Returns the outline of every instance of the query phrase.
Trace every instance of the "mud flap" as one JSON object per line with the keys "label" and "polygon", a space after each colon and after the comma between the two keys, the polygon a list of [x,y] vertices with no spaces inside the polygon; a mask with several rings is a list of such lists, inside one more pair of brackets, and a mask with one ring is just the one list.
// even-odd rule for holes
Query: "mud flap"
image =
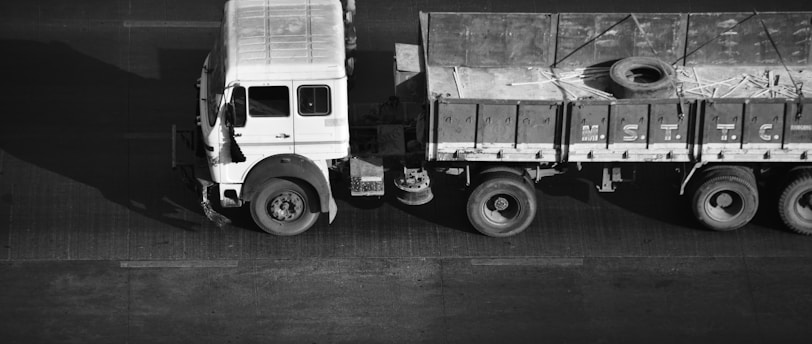
{"label": "mud flap", "polygon": [[214,210],[208,197],[209,188],[214,185],[212,182],[198,178],[197,179],[200,187],[201,193],[201,200],[200,204],[207,218],[211,221],[215,223],[218,227],[222,227],[232,222],[228,218]]}
{"label": "mud flap", "polygon": [[329,198],[328,211],[329,223],[331,224],[334,220],[337,214],[337,205],[332,195],[332,193]]}

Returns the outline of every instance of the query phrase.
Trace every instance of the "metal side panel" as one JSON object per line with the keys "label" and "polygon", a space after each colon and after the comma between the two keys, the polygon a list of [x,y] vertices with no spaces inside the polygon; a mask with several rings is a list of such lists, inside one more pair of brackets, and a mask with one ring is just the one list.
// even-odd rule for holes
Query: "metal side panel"
{"label": "metal side panel", "polygon": [[572,162],[596,161],[596,153],[606,152],[608,140],[607,136],[611,106],[609,102],[598,102],[596,103],[572,103],[569,126],[569,143],[568,160]]}
{"label": "metal side panel", "polygon": [[556,162],[561,154],[556,146],[559,111],[561,104],[556,102],[478,99],[445,99],[437,102],[438,109],[437,126],[437,161],[500,161],[523,162]]}
{"label": "metal side panel", "polygon": [[569,161],[578,162],[683,162],[691,161],[689,138],[690,125],[677,100],[621,100],[613,102],[598,102],[575,104],[572,111],[570,132]]}
{"label": "metal side panel", "polygon": [[[432,77],[429,73],[427,63],[424,67],[425,84],[423,89],[427,91],[424,99],[427,103],[428,108],[428,112],[425,118],[427,129],[426,147],[425,150],[427,161],[434,161],[437,157],[436,132],[436,124],[435,119],[437,111],[437,103],[429,92],[428,94],[429,86],[432,81]],[[427,43],[428,41],[429,13],[420,11],[419,16],[419,29],[420,33],[419,42],[423,62],[427,61],[428,49]]]}
{"label": "metal side panel", "polygon": [[747,115],[746,124],[744,128],[743,145],[743,150],[780,150],[782,147],[782,132],[784,125],[784,120],[786,109],[786,103],[782,101],[769,103],[753,102],[744,105],[748,108],[744,111]]}
{"label": "metal side panel", "polygon": [[[704,109],[704,122],[701,127],[703,131],[702,154],[701,161],[752,162],[803,161],[806,151],[812,147],[812,120],[806,116],[796,117],[795,105],[783,99],[720,99],[712,101],[704,101],[702,105]],[[803,132],[806,127],[809,132]]]}
{"label": "metal side panel", "polygon": [[610,123],[610,127],[608,149],[625,149],[633,151],[646,150],[648,145],[649,104],[641,103],[633,104],[619,104],[613,105],[612,117]]}
{"label": "metal side panel", "polygon": [[437,117],[437,139],[438,149],[455,148],[474,148],[475,146],[477,123],[477,103],[450,103],[438,102]]}
{"label": "metal side panel", "polygon": [[[686,161],[690,158],[685,144],[664,143],[656,144],[654,138],[658,135],[664,137],[663,130],[651,126],[656,123],[657,117],[673,117],[668,121],[678,121],[678,108],[676,104],[661,104],[639,101],[628,103],[619,103],[612,106],[608,150],[604,152],[593,153],[594,159],[598,159],[623,162],[638,162],[661,161],[665,162]],[[671,136],[673,140],[675,135],[672,128]],[[672,113],[665,114],[669,109]],[[653,116],[656,121],[651,121]]]}
{"label": "metal side panel", "polygon": [[784,142],[783,149],[789,157],[798,161],[809,161],[808,152],[812,152],[812,101],[803,104],[799,113],[797,103],[788,103],[784,124]]}
{"label": "metal side panel", "polygon": [[563,104],[558,103],[554,104],[523,104],[519,105],[518,115],[517,140],[517,150],[524,151],[537,151],[538,158],[544,161],[554,161],[559,154],[556,144],[560,138],[557,134],[560,125],[559,121],[562,105]]}
{"label": "metal side panel", "polygon": [[517,105],[488,104],[480,104],[477,123],[476,148],[515,148],[516,139],[517,117]]}
{"label": "metal side panel", "polygon": [[676,60],[682,54],[685,38],[685,23],[688,15],[676,13],[639,13],[632,16],[628,13],[561,13],[559,17],[558,35],[556,58],[557,66],[568,67],[582,67],[632,56],[654,56],[669,62]]}
{"label": "metal side panel", "polygon": [[740,153],[742,148],[742,141],[744,114],[744,100],[720,102],[714,101],[702,101],[702,107],[703,115],[702,132],[701,136],[702,140],[702,159],[705,161],[730,161]]}
{"label": "metal side panel", "polygon": [[766,34],[760,20],[770,29],[770,36],[777,46],[786,65],[812,65],[812,48],[811,44],[812,30],[812,12],[761,13],[756,16],[749,12],[747,13],[690,13],[687,43],[687,65],[780,65],[781,61]]}
{"label": "metal side panel", "polygon": [[532,13],[430,13],[428,33],[428,65],[440,66],[498,67],[548,65],[552,63],[549,46],[556,44],[551,27],[552,15]]}
{"label": "metal side panel", "polygon": [[693,114],[690,110],[690,104],[668,103],[661,104],[652,104],[650,110],[649,135],[649,141],[648,150],[661,153],[669,161],[687,162],[691,160],[691,156],[690,152],[691,146],[689,142],[691,125]]}

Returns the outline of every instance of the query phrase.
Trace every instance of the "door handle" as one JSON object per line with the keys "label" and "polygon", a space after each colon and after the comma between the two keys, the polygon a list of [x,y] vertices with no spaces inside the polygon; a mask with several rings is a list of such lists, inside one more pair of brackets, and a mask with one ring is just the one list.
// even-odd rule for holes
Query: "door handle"
{"label": "door handle", "polygon": [[233,133],[234,137],[241,137],[242,135],[242,133],[234,133],[234,135]]}
{"label": "door handle", "polygon": [[291,136],[285,133],[281,133],[277,135],[276,134],[276,138],[288,138]]}

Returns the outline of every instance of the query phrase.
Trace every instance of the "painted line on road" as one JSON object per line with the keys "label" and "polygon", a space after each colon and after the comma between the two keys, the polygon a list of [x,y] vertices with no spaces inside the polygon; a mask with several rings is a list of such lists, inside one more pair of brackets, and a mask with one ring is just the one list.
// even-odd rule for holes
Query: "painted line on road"
{"label": "painted line on road", "polygon": [[471,265],[478,266],[551,266],[558,267],[579,266],[583,265],[583,258],[495,258],[493,259],[471,259]]}
{"label": "painted line on road", "polygon": [[133,140],[143,139],[144,140],[155,140],[166,139],[170,138],[168,133],[162,132],[134,132],[130,133],[126,133],[122,135],[124,139]]}
{"label": "painted line on road", "polygon": [[219,28],[221,24],[219,21],[168,21],[138,20],[127,20],[123,22],[123,26],[129,28]]}
{"label": "painted line on road", "polygon": [[238,260],[158,260],[153,261],[120,261],[120,268],[232,268],[238,266]]}
{"label": "painted line on road", "polygon": [[168,140],[172,137],[169,132],[130,132],[126,133],[118,132],[106,132],[103,131],[94,133],[79,133],[75,132],[67,133],[54,133],[50,132],[38,133],[14,133],[4,134],[0,137],[0,141],[27,140],[44,140],[75,139],[84,139],[88,138],[101,139],[113,139],[136,140]]}

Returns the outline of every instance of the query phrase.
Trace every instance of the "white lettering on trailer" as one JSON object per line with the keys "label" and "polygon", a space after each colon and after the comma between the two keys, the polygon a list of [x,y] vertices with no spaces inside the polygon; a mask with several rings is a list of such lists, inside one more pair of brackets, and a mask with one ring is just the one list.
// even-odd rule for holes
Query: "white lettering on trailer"
{"label": "white lettering on trailer", "polygon": [[[678,124],[661,124],[660,127],[661,129],[665,130],[664,140],[667,141],[671,141],[672,139],[672,131],[674,130],[678,130]],[[682,137],[680,135],[676,135],[676,139],[678,140]]]}
{"label": "white lettering on trailer", "polygon": [[794,131],[812,131],[812,125],[791,125],[791,127],[790,129]]}
{"label": "white lettering on trailer", "polygon": [[582,137],[581,141],[592,142],[597,142],[599,139],[599,125],[584,125],[582,128]]}
{"label": "white lettering on trailer", "polygon": [[729,131],[735,129],[735,124],[717,124],[717,129],[722,131],[720,140],[724,141],[728,141],[728,137],[731,140],[736,140],[737,136],[736,135],[732,135],[728,136]]}
{"label": "white lettering on trailer", "polygon": [[773,128],[773,124],[763,124],[759,129],[759,136],[762,140],[766,141],[770,141],[774,139],[776,140],[779,139],[779,135],[776,135],[772,136],[766,131],[774,129]]}
{"label": "white lettering on trailer", "polygon": [[638,124],[628,124],[623,127],[624,133],[625,131],[626,136],[623,137],[623,141],[628,141],[626,142],[634,141],[638,139],[638,136],[637,131],[639,127]]}

